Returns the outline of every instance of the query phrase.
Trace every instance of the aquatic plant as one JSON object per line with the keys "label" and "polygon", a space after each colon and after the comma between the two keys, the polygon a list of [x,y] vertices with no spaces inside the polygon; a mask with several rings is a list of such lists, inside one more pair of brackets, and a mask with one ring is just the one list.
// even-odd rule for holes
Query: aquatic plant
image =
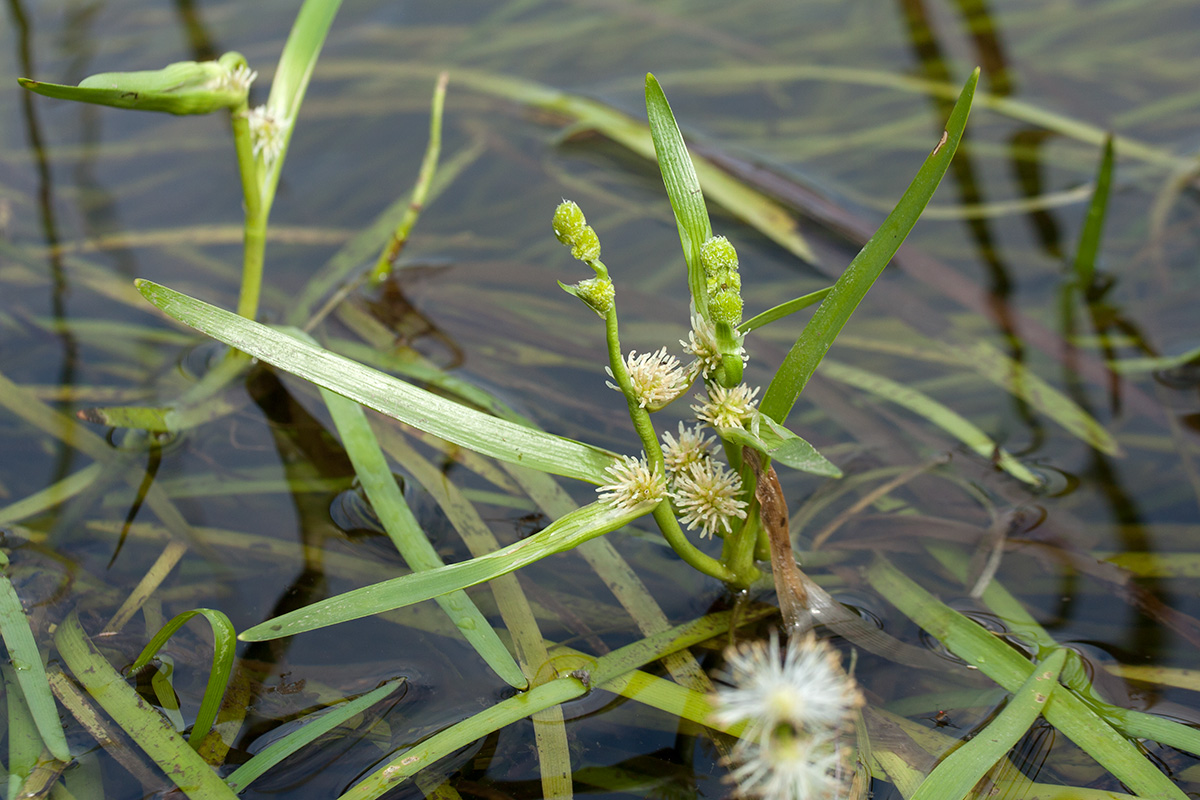
{"label": "aquatic plant", "polygon": [[[872,757],[868,727],[860,695],[827,646],[810,637],[811,627],[824,623],[864,649],[907,665],[928,665],[901,644],[857,621],[801,570],[791,551],[788,512],[775,465],[837,478],[839,469],[785,424],[792,407],[820,365],[842,380],[920,411],[1019,480],[1035,484],[1039,478],[968,422],[918,392],[822,359],[927,204],[961,140],[979,73],[970,78],[917,176],[878,232],[830,289],[801,296],[744,321],[738,256],[730,240],[713,234],[698,175],[657,79],[645,81],[649,134],[678,225],[691,294],[683,362],[664,346],[640,353],[620,347],[618,296],[597,235],[575,203],[565,202],[553,213],[552,232],[595,276],[561,286],[604,320],[609,386],[623,394],[642,452],[622,455],[538,430],[488,396],[457,389],[483,412],[332,353],[297,327],[268,327],[254,322],[261,285],[266,224],[301,98],[337,3],[305,2],[265,105],[250,110],[246,93],[254,74],[236,53],[214,62],[176,64],[160,72],[99,75],[75,88],[25,82],[48,95],[177,114],[230,110],[247,209],[242,291],[236,315],[148,281],[137,282],[143,295],[167,314],[247,354],[316,383],[370,505],[411,572],[288,612],[241,632],[243,642],[276,639],[433,599],[485,662],[518,692],[394,755],[341,796],[375,798],[466,744],[529,715],[549,714],[560,704],[600,687],[659,705],[738,740],[728,755],[742,793],[766,797],[865,794],[872,769],[920,798],[963,797],[1043,714],[1128,786],[1144,796],[1182,796],[1124,737],[1152,738],[1197,753],[1197,737],[1185,726],[1112,707],[1097,696],[1080,664],[1032,620],[1023,620],[1023,635],[1038,648],[1033,660],[1018,653],[924,591],[881,556],[866,571],[872,585],[961,659],[995,680],[1013,698],[1003,713],[926,777],[885,744]],[[776,613],[774,608],[743,609],[672,627],[642,619],[644,639],[596,657],[561,647],[549,652],[518,589],[497,601],[514,642],[508,644],[463,590],[499,578],[549,556],[602,541],[598,538],[649,515],[680,560],[735,589],[760,586],[769,560],[787,640],[781,661],[777,638],[746,643],[727,655],[729,687],[709,697],[692,661],[674,664],[675,685],[637,668]],[[233,628],[219,611],[196,608],[165,623],[133,664],[139,671],[183,624],[198,616],[210,622],[215,645],[208,688],[189,741],[142,702],[94,648],[75,615],[61,621],[54,638],[63,662],[101,706],[192,797],[229,797],[321,734],[398,691],[393,681],[341,705],[269,747],[222,779],[211,767],[225,757],[214,727],[232,660]],[[545,529],[503,548],[481,533],[475,558],[445,566],[393,478],[383,443],[358,404],[375,409],[427,434],[506,463],[512,480],[552,514]],[[14,593],[0,590],[3,632],[16,666],[8,689],[29,707],[27,727],[59,763],[70,756],[48,687],[66,704],[73,685],[61,672],[45,671]],[[215,391],[245,367],[246,358],[235,354],[178,402],[161,408],[97,409],[98,419],[132,429],[176,431],[218,415]],[[820,306],[764,389],[743,382],[756,330],[818,302]],[[538,741],[546,796],[567,796],[571,787],[554,783],[554,765],[570,774],[565,739],[552,732]],[[696,424],[660,433],[652,415],[690,393]],[[566,510],[550,474],[598,485],[595,502]],[[435,92],[431,141],[415,196],[427,189],[437,155],[443,79]],[[436,488],[466,539],[477,522],[454,486]],[[384,278],[416,216],[408,215],[385,245],[370,280]],[[391,440],[386,453],[405,453],[406,467],[438,486],[439,471]],[[966,574],[960,553],[930,548],[948,570]],[[990,604],[1015,604],[985,580],[980,593]],[[11,786],[25,792],[34,762],[25,758]],[[1089,260],[1079,266],[1081,288],[1090,286]],[[856,727],[855,748],[839,738],[852,723]],[[353,279],[338,287],[331,304],[353,290]],[[430,368],[425,378],[450,382]],[[158,682],[160,703],[171,693]],[[722,540],[718,555],[706,541]]]}

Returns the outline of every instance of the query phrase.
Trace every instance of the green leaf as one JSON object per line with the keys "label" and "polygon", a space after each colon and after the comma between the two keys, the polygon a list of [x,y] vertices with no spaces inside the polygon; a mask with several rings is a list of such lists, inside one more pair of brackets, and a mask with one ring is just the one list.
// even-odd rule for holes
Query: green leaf
{"label": "green leaf", "polygon": [[842,471],[822,455],[809,443],[790,430],[767,417],[759,415],[759,435],[742,428],[716,428],[721,439],[750,447],[764,453],[780,463],[797,470],[834,478],[842,477]]}
{"label": "green leaf", "polygon": [[[1009,691],[1016,692],[1035,669],[1021,654],[996,638],[994,634],[945,605],[880,556],[865,571],[871,585],[902,612],[940,642],[950,651]],[[1135,793],[1142,797],[1185,800],[1183,792],[1124,737],[1071,691],[1058,691],[1044,709],[1045,718]]]}
{"label": "green leaf", "polygon": [[[7,649],[9,662],[13,668],[26,704],[43,742],[54,757],[61,761],[69,761],[71,757],[58,714],[57,704],[50,689],[42,658],[20,600],[7,575],[0,575],[0,631]],[[0,551],[0,568],[8,568],[8,557]]]}
{"label": "green leaf", "polygon": [[996,718],[961,747],[950,753],[927,777],[909,800],[962,800],[993,766],[1002,759],[1030,729],[1036,721],[1058,685],[1058,678],[1066,659],[1067,651],[1060,648],[1038,665]]}
{"label": "green leaf", "polygon": [[608,479],[604,469],[618,462],[614,453],[486,415],[302,341],[297,338],[145,280],[137,280],[136,287],[152,303],[168,315],[246,353],[428,433],[492,457],[600,485]]}
{"label": "green leaf", "polygon": [[776,321],[816,303],[821,301],[831,292],[833,287],[828,287],[823,289],[804,295],[769,309],[738,325],[737,330],[744,334]]}
{"label": "green leaf", "polygon": [[301,719],[302,726],[256,754],[227,777],[225,781],[233,791],[240,792],[268,770],[288,757],[348,720],[386,698],[407,682],[402,678],[387,683],[355,699],[341,704],[331,709],[311,714],[312,720]]}
{"label": "green leaf", "polygon": [[207,114],[217,110],[237,108],[246,104],[248,85],[241,85],[232,80],[234,70],[247,67],[245,59],[239,52],[225,53],[218,61],[197,62],[193,61],[173,63],[159,70],[103,73],[87,77],[77,87],[19,78],[18,82],[23,88],[48,97],[136,110],[164,112],[179,115]]}
{"label": "green leaf", "polygon": [[[359,405],[323,388],[322,394],[359,480],[377,516],[402,557],[413,572],[437,569],[445,565],[409,508],[366,417]],[[436,598],[439,605],[467,640],[498,675],[515,688],[522,689],[528,687],[528,680],[487,619],[462,590]]]}
{"label": "green leaf", "polygon": [[627,510],[616,509],[607,502],[597,501],[560,518],[538,533],[487,555],[435,569],[410,574],[348,592],[288,613],[248,629],[238,637],[245,641],[262,641],[296,634],[410,605],[506,575],[550,555],[567,551],[591,539],[617,529],[652,510],[657,502],[651,501]]}
{"label": "green leaf", "polygon": [[652,74],[647,74],[645,85],[647,116],[657,159],[666,189],[676,220],[688,270],[688,283],[695,309],[704,319],[708,320],[707,295],[704,270],[700,259],[700,248],[712,235],[711,225],[698,178],[669,104],[659,84]]}
{"label": "green leaf", "polygon": [[1111,133],[1105,140],[1101,163],[1097,173],[1096,186],[1084,222],[1073,267],[1077,285],[1081,291],[1086,292],[1093,286],[1096,260],[1099,250],[1110,193],[1114,164],[1114,142]]}
{"label": "green leaf", "polygon": [[977,68],[966,83],[951,113],[944,133],[891,213],[843,273],[814,315],[774,376],[760,404],[761,412],[781,423],[785,420],[804,387],[852,314],[913,227],[929,201],[950,164],[964,131],[979,76]]}
{"label": "green leaf", "polygon": [[[587,693],[591,685],[601,685],[659,658],[726,632],[735,621],[732,612],[718,612],[676,627],[621,648],[595,660],[592,668],[555,678],[527,692],[505,700],[424,740],[402,752],[343,794],[338,800],[374,800],[445,755],[525,717]],[[750,612],[738,617],[738,624],[746,624],[761,618],[760,614]]]}
{"label": "green leaf", "polygon": [[98,651],[85,634],[76,616],[73,612],[59,626],[55,634],[55,643],[62,658],[72,673],[92,697],[191,800],[235,800],[236,796],[211,768],[170,726],[158,711],[146,703]]}
{"label": "green leaf", "polygon": [[1040,485],[1040,479],[1012,455],[1003,449],[973,423],[939,402],[916,390],[885,377],[833,361],[826,360],[822,375],[877,395],[901,406],[923,417],[949,433],[986,459],[995,459],[996,465],[1020,480],[1034,486]]}
{"label": "green leaf", "polygon": [[305,0],[293,24],[281,55],[276,73],[273,79],[267,105],[272,111],[284,118],[294,119],[302,101],[331,24],[340,7],[341,0]]}
{"label": "green leaf", "polygon": [[211,667],[203,698],[188,742],[196,749],[211,729],[220,707],[232,668],[236,645],[236,633],[231,622],[224,613],[213,609],[201,608],[181,613],[168,622],[145,646],[130,669],[132,673],[148,664],[150,660],[183,625],[197,615],[203,616],[209,623],[213,633],[214,649]]}

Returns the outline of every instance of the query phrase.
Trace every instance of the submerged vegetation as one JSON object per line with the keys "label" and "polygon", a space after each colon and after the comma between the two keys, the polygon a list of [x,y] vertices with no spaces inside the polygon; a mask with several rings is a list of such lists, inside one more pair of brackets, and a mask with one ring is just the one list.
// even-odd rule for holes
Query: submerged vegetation
{"label": "submerged vegetation", "polygon": [[[144,795],[173,785],[192,799],[286,792],[360,800],[413,791],[448,800],[498,791],[475,780],[509,748],[513,795],[564,798],[584,792],[781,798],[1184,798],[1199,788],[1200,729],[1112,694],[1112,676],[1191,687],[1189,673],[1156,664],[1099,664],[1086,647],[1064,641],[1007,580],[1028,572],[1003,570],[1021,548],[1120,593],[1120,599],[1197,648],[1200,622],[1133,580],[1171,569],[1144,549],[1114,554],[1038,537],[1037,501],[1060,491],[1050,470],[1003,443],[982,412],[938,397],[962,380],[1001,389],[1025,417],[1050,420],[1106,463],[1148,437],[1101,421],[1083,385],[1107,388],[1114,406],[1153,403],[1120,374],[1191,367],[1196,353],[1161,358],[1107,299],[1114,283],[1099,266],[1117,155],[1175,170],[1170,197],[1195,189],[1195,163],[1002,96],[978,90],[978,68],[959,89],[940,76],[893,81],[946,102],[909,185],[873,232],[827,207],[813,213],[862,249],[825,284],[753,293],[738,242],[777,247],[809,263],[828,262],[828,246],[801,236],[775,185],[707,144],[690,154],[659,80],[645,76],[646,126],[594,100],[470,68],[435,77],[427,146],[414,187],[266,314],[268,224],[303,102],[339,2],[304,0],[261,106],[249,102],[261,67],[237,52],[148,71],[101,73],[69,86],[22,78],[24,89],[59,99],[180,115],[228,115],[245,211],[239,293],[234,312],[199,299],[201,280],[179,289],[138,278],[135,289],[158,310],[229,348],[207,351],[190,381],[164,376],[151,396],[78,403],[80,422],[50,405],[43,394],[0,375],[4,409],[94,462],[0,509],[8,553],[0,583],[0,628],[6,647],[7,797],[124,797],[117,764]],[[592,276],[579,277],[556,254],[560,288],[584,303],[565,330],[538,329],[556,348],[527,351],[511,328],[488,334],[513,379],[522,359],[582,371],[624,399],[623,425],[589,396],[576,437],[546,432],[548,418],[414,347],[402,326],[421,321],[401,292],[402,255],[430,203],[481,156],[471,148],[441,157],[446,94],[457,86],[567,118],[576,134],[592,130],[658,166],[682,249],[684,299],[625,290],[640,268],[623,248],[602,250],[606,217],[582,210],[609,193],[564,175],[582,201],[527,208]],[[946,175],[958,170],[970,109],[983,107],[1100,148],[1086,214],[1059,291],[1060,334],[996,301],[986,307],[936,258],[901,247]],[[1028,368],[1015,335],[1005,353],[962,322],[927,319],[843,329],[891,263],[1009,325],[1064,366],[1065,390]],[[270,413],[270,441],[250,443],[279,456],[302,532],[299,552],[235,505],[210,510],[219,525],[187,512],[188,497],[277,491],[258,472],[227,468],[205,452],[207,437],[239,442],[238,415],[251,399]],[[302,571],[272,608],[209,603],[220,595],[171,584],[172,571],[255,574],[284,558]],[[815,394],[825,414],[897,448],[896,427],[927,443],[925,457],[865,469],[798,400]],[[615,730],[671,738],[670,755],[595,764],[572,732],[592,716]],[[102,545],[111,570],[133,540],[158,550],[127,587],[61,563],[78,530]],[[951,367],[949,378],[901,380],[867,364],[826,359],[835,342],[847,349]],[[477,293],[468,312],[544,326],[544,302],[502,289]],[[215,489],[187,475],[157,476],[178,442],[214,464]],[[328,672],[288,682],[288,648],[318,648]],[[1067,755],[1040,775],[1039,747],[1055,730]],[[109,495],[132,503],[120,522],[88,517]],[[389,543],[371,550],[328,533],[331,513],[338,529]],[[447,676],[443,682],[397,660],[415,651]],[[1080,308],[1091,318],[1101,359],[1075,330]],[[639,719],[591,704],[610,697],[637,704]],[[572,551],[588,572],[557,575],[559,559]],[[657,308],[649,325],[629,310],[647,294]],[[362,80],[366,66],[338,61],[330,73]],[[534,530],[487,524],[493,512]],[[741,222],[710,216],[709,199]],[[129,302],[129,286],[97,282]]]}

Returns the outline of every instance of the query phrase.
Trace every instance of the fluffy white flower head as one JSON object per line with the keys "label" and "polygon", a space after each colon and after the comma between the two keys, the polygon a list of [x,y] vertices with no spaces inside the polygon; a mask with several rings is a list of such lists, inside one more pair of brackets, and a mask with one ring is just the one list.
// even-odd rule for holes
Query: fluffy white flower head
{"label": "fluffy white flower head", "polygon": [[[721,356],[716,337],[714,326],[698,314],[691,314],[691,320],[692,328],[688,335],[688,340],[679,340],[685,352],[695,357],[706,377],[710,375],[721,365]],[[738,349],[743,361],[748,361],[748,356],[743,348]]]}
{"label": "fluffy white flower head", "polygon": [[[638,355],[632,349],[625,358],[626,367],[630,377],[635,397],[640,407],[656,411],[675,399],[685,391],[690,383],[690,375],[681,367],[678,359],[668,354],[665,347],[655,352]],[[611,388],[621,392],[620,387],[610,382],[605,383]],[[611,369],[606,367],[606,372],[613,378]]]}
{"label": "fluffy white flower head", "polygon": [[284,148],[285,128],[285,121],[273,114],[263,104],[246,113],[253,145],[253,155],[261,157],[265,166],[269,169],[280,156]]}
{"label": "fluffy white flower head", "polygon": [[606,472],[613,478],[613,482],[596,488],[600,499],[608,502],[618,509],[625,511],[631,510],[644,503],[651,501],[661,501],[667,494],[667,486],[665,476],[650,469],[645,459],[638,459],[628,456],[623,456],[621,461],[606,468]]}
{"label": "fluffy white flower head", "polygon": [[740,742],[732,754],[732,760],[737,765],[727,778],[736,784],[739,795],[767,800],[835,800],[844,796],[845,787],[842,778],[842,751],[831,737],[799,737],[791,735],[780,735],[763,744]]}
{"label": "fluffy white flower head", "polygon": [[681,421],[678,426],[679,436],[677,440],[669,431],[662,435],[664,460],[669,471],[682,472],[691,464],[711,459],[711,448],[715,440],[713,437],[705,435],[702,427],[698,425],[687,427]]}
{"label": "fluffy white flower head", "polygon": [[861,697],[853,680],[841,669],[837,654],[826,643],[811,636],[790,640],[781,660],[777,635],[773,633],[768,642],[752,642],[726,654],[728,668],[727,685],[717,689],[713,719],[726,726],[746,721],[748,725],[745,736],[765,747],[771,739],[790,731],[792,735],[806,734],[822,736],[830,734],[844,724],[852,710],[861,704]]}
{"label": "fluffy white flower head", "polygon": [[742,427],[753,418],[755,411],[755,399],[759,391],[759,386],[752,390],[744,383],[732,388],[714,385],[709,388],[708,395],[701,404],[692,406],[699,419],[714,427],[735,428]]}
{"label": "fluffy white flower head", "polygon": [[239,64],[234,70],[227,72],[223,79],[224,88],[230,89],[243,92],[248,91],[251,85],[256,79],[258,75],[257,71],[253,71],[246,64]]}
{"label": "fluffy white flower head", "polygon": [[708,458],[690,464],[675,475],[671,496],[681,515],[681,520],[691,529],[701,527],[701,537],[711,537],[723,528],[725,533],[732,533],[732,518],[746,518],[746,502],[737,498],[743,488],[740,476],[712,459]]}

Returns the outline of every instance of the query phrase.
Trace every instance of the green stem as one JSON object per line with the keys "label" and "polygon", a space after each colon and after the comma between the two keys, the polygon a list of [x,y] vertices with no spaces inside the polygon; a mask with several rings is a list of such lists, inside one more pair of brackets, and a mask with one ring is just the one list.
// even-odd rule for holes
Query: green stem
{"label": "green stem", "polygon": [[[664,459],[660,443],[647,410],[639,405],[623,356],[619,340],[617,315],[614,302],[605,315],[606,335],[611,373],[626,399],[632,423],[642,442],[650,470],[661,473],[665,468]],[[699,550],[688,540],[667,500],[663,500],[653,511],[653,516],[668,543],[683,561],[703,573],[727,583],[737,583],[738,575],[726,567],[722,563]],[[601,278],[607,276],[607,270],[600,261],[588,262]]]}
{"label": "green stem", "polygon": [[617,315],[614,302],[605,315],[606,335],[611,374],[627,400],[631,421],[642,443],[650,470],[660,472],[664,472],[664,459],[658,437],[647,410],[639,404],[623,356],[619,340]]}
{"label": "green stem", "polygon": [[263,274],[267,223],[270,210],[270,199],[264,196],[264,168],[253,152],[253,144],[247,117],[248,108],[244,106],[232,113],[232,125],[243,194],[245,213],[242,280],[237,309],[238,315],[254,320],[258,309]]}
{"label": "green stem", "polygon": [[760,528],[759,505],[756,498],[748,509],[746,520],[738,530],[726,538],[722,560],[725,566],[735,574],[734,586],[745,588],[754,582],[761,574],[755,564],[756,547]]}
{"label": "green stem", "polygon": [[684,562],[701,572],[729,584],[737,585],[739,576],[720,562],[697,549],[687,538],[672,510],[669,501],[665,500],[653,510],[653,516],[668,543]]}

